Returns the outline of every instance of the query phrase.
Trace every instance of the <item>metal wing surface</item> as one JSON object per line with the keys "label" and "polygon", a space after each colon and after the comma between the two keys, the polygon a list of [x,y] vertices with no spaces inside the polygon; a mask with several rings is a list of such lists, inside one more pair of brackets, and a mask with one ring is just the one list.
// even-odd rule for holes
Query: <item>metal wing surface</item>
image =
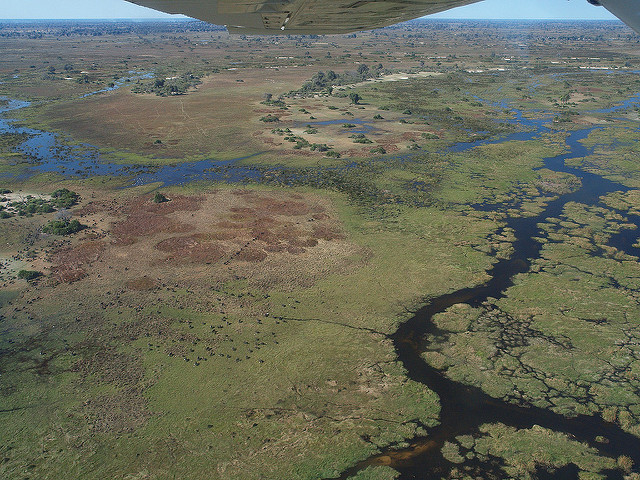
{"label": "metal wing surface", "polygon": [[179,13],[215,24],[226,26],[231,33],[261,34],[334,34],[379,28],[460,6],[475,3],[481,0],[127,0],[133,3],[169,13]]}
{"label": "metal wing surface", "polygon": [[[482,0],[127,0],[133,3],[169,13],[179,13],[212,23],[226,26],[231,33],[262,34],[334,34],[379,28],[426,15],[477,2]],[[587,0],[590,4],[603,6],[640,34],[640,0]]]}
{"label": "metal wing surface", "polygon": [[592,4],[605,6],[604,7],[638,33],[640,33],[640,0],[589,0]]}

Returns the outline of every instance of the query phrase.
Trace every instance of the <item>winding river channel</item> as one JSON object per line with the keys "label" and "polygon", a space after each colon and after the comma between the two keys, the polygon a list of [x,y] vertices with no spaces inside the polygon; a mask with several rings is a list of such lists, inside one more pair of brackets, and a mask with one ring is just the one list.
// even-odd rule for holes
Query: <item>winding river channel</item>
{"label": "winding river channel", "polygon": [[[589,205],[600,204],[600,197],[612,192],[626,192],[630,188],[595,174],[564,164],[568,159],[585,157],[593,153],[593,148],[589,149],[581,143],[592,131],[601,127],[591,127],[571,132],[566,140],[569,152],[544,159],[544,166],[551,170],[573,174],[581,180],[581,187],[550,202],[540,214],[532,217],[510,218],[505,224],[514,231],[513,253],[510,258],[500,260],[487,272],[491,279],[484,284],[471,288],[466,288],[431,299],[391,336],[398,359],[406,369],[409,378],[428,387],[438,395],[441,407],[440,424],[433,428],[426,428],[428,434],[409,440],[410,447],[402,449],[391,447],[342,472],[339,478],[345,480],[367,467],[374,465],[388,465],[400,472],[400,479],[420,479],[427,480],[444,478],[455,465],[444,458],[441,452],[443,445],[461,435],[478,436],[481,424],[500,423],[521,429],[536,425],[565,434],[596,449],[604,455],[615,457],[625,455],[631,458],[635,465],[640,465],[640,439],[624,431],[620,427],[597,416],[580,416],[568,418],[548,410],[529,405],[521,406],[491,397],[478,388],[450,380],[438,370],[428,365],[420,355],[427,350],[428,338],[445,336],[446,332],[439,330],[432,320],[434,316],[457,304],[467,304],[473,307],[479,307],[490,298],[497,299],[504,297],[516,274],[529,271],[533,260],[539,258],[543,244],[533,239],[545,233],[537,226],[548,218],[561,216],[564,206],[571,201]],[[628,216],[629,222],[635,224],[634,235],[625,231],[612,236],[609,243],[628,254],[640,256],[640,249],[633,246],[640,226],[640,216]],[[514,110],[516,120],[533,128],[530,132],[513,134],[498,141],[534,139],[551,130],[546,126],[551,119],[525,120],[520,111]],[[485,462],[465,460],[464,466],[469,467],[478,478],[506,478],[498,457]],[[578,468],[571,464],[554,472],[539,471],[536,478],[578,479]],[[481,144],[496,143],[496,139],[453,145],[452,150],[460,152]],[[639,97],[635,96],[623,104],[602,112],[612,112],[639,103]],[[623,479],[623,474],[619,471],[607,471],[607,479]],[[598,441],[595,437],[605,437],[607,442]]]}
{"label": "winding river channel", "polygon": [[[578,168],[567,166],[565,160],[591,155],[593,151],[581,143],[597,126],[570,132],[566,140],[568,152],[544,160],[544,166],[549,169],[574,175],[581,180],[581,187],[549,202],[541,213],[532,217],[508,218],[505,225],[514,231],[513,253],[510,258],[499,260],[488,273],[490,279],[487,283],[471,288],[466,288],[431,299],[391,336],[398,359],[404,366],[409,378],[424,385],[437,394],[441,404],[440,425],[427,429],[426,435],[409,440],[410,447],[402,449],[391,447],[342,472],[339,479],[347,479],[370,465],[389,465],[398,471],[401,479],[440,479],[454,467],[441,453],[442,445],[460,435],[478,435],[480,426],[490,423],[500,423],[519,428],[528,428],[537,425],[566,434],[578,441],[586,443],[607,456],[627,455],[640,466],[640,439],[597,416],[580,416],[569,418],[538,407],[517,405],[491,397],[478,388],[455,382],[427,364],[420,355],[425,351],[429,336],[437,337],[447,334],[438,329],[432,320],[435,315],[456,304],[464,303],[477,308],[490,298],[501,298],[512,284],[515,275],[529,270],[533,261],[541,256],[542,243],[533,240],[544,233],[537,225],[552,217],[559,217],[568,201],[597,206],[603,195],[617,191],[623,192],[629,190],[625,186]],[[28,134],[30,138],[16,148],[33,161],[26,175],[50,171],[72,176],[106,175],[131,177],[133,185],[155,182],[174,184],[194,180],[220,180],[231,181],[256,180],[263,174],[250,167],[233,166],[234,161],[221,162],[209,160],[164,167],[146,167],[108,163],[90,145],[81,148],[60,146],[57,135],[15,125],[14,121],[0,117],[0,133]],[[514,121],[528,128],[528,132],[515,133],[501,138],[454,145],[449,150],[459,152],[481,145],[516,140],[530,140],[552,131],[548,125],[552,118],[526,119],[520,111],[511,109],[515,115]],[[505,478],[499,458],[491,458],[487,461],[467,460],[464,465],[472,470],[474,475],[483,478]],[[640,255],[640,249],[633,246],[636,236],[624,232],[611,237],[610,244],[632,255]],[[577,467],[570,465],[551,473],[543,471],[537,472],[538,478],[578,478]],[[27,102],[9,100],[0,110],[1,115],[28,106]],[[640,104],[640,97],[635,96],[610,111]],[[610,479],[622,479],[622,472],[616,471],[605,472]],[[640,217],[629,216],[629,221],[640,228]],[[605,437],[607,442],[597,441],[596,437]]]}

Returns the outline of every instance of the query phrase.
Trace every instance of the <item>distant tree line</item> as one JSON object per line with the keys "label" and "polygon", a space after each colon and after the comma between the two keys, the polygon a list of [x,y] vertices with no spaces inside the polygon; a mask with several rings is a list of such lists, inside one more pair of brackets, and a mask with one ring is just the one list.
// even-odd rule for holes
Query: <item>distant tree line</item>
{"label": "distant tree line", "polygon": [[137,21],[71,20],[27,20],[23,21],[8,21],[0,22],[0,37],[7,37],[16,38],[20,37],[34,39],[48,37],[88,36],[97,37],[107,35],[112,36],[136,34],[140,35],[157,34],[176,34],[192,32],[204,32],[225,31],[225,27],[194,20],[156,21],[135,22]]}

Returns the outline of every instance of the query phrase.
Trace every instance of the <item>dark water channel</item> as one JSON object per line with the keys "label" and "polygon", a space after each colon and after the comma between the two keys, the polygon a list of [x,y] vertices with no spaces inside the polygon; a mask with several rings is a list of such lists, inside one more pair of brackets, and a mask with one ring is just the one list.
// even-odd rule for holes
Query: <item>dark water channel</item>
{"label": "dark water channel", "polygon": [[[587,205],[598,205],[601,196],[614,192],[627,192],[628,187],[599,176],[565,164],[565,160],[589,156],[593,151],[581,143],[596,127],[571,132],[566,141],[570,152],[544,159],[544,166],[551,170],[573,174],[581,180],[582,187],[551,202],[538,216],[508,219],[506,225],[513,229],[516,239],[513,245],[514,251],[510,258],[498,261],[488,273],[491,278],[487,283],[473,288],[467,288],[432,299],[391,336],[399,360],[405,367],[409,378],[426,386],[438,395],[441,404],[440,425],[427,429],[427,435],[409,440],[409,448],[399,449],[391,447],[343,472],[339,478],[344,480],[371,465],[389,465],[400,472],[400,479],[439,479],[447,476],[454,467],[469,468],[468,473],[479,478],[507,478],[499,458],[489,457],[489,461],[467,460],[459,467],[444,458],[441,452],[444,443],[460,435],[478,436],[481,424],[500,423],[521,429],[536,425],[566,434],[571,438],[589,445],[605,455],[615,457],[626,455],[632,459],[637,469],[640,464],[640,439],[597,416],[581,415],[570,419],[551,411],[529,405],[518,405],[491,397],[478,388],[452,381],[422,359],[421,354],[427,350],[428,338],[446,337],[446,333],[438,329],[433,322],[433,316],[460,302],[478,308],[490,298],[500,299],[513,283],[514,275],[528,271],[533,260],[539,258],[542,244],[532,238],[545,235],[537,225],[550,217],[560,217],[567,202],[577,202]],[[611,237],[609,244],[631,255],[640,255],[640,249],[633,246],[640,226],[640,216],[628,216],[628,222],[636,224],[636,230],[625,230]],[[515,111],[517,121],[534,128],[529,132],[520,132],[509,135],[501,140],[531,140],[551,130],[545,125],[550,119],[524,120],[521,112]],[[578,479],[578,468],[571,464],[554,471],[539,470],[535,475],[538,479]],[[496,143],[494,139],[454,145],[450,150],[461,152],[483,144]],[[605,476],[610,479],[621,479],[624,475],[619,471],[608,471]],[[636,96],[623,103],[624,108],[637,104],[640,98]],[[598,113],[608,113],[620,110],[623,106],[616,106]],[[499,205],[482,205],[482,210],[494,210]],[[607,442],[597,441],[595,437],[605,437]]]}
{"label": "dark water channel", "polygon": [[[640,439],[595,416],[581,416],[570,418],[534,406],[514,404],[490,397],[478,388],[451,381],[439,371],[429,366],[421,357],[430,336],[445,336],[446,332],[439,331],[432,321],[433,316],[458,303],[479,307],[490,298],[501,298],[512,284],[516,274],[528,271],[533,260],[540,256],[542,244],[532,238],[543,234],[537,225],[549,217],[560,217],[567,202],[578,202],[588,205],[597,205],[601,196],[616,191],[628,191],[627,187],[599,176],[564,164],[567,159],[588,156],[593,152],[581,143],[596,127],[570,132],[566,142],[570,152],[545,159],[544,166],[555,171],[573,174],[582,181],[581,187],[550,202],[540,214],[534,217],[509,219],[505,224],[515,232],[514,254],[508,259],[499,260],[488,273],[491,279],[483,285],[467,288],[432,299],[391,336],[398,358],[406,369],[409,378],[426,386],[437,394],[441,402],[440,426],[427,429],[427,435],[409,440],[410,447],[402,449],[390,448],[344,471],[339,478],[346,479],[370,465],[389,465],[401,473],[401,479],[438,479],[445,475],[455,466],[443,457],[441,450],[444,443],[460,435],[478,435],[481,424],[500,423],[519,428],[529,428],[536,425],[567,434],[576,440],[587,443],[603,454],[614,457],[626,455],[640,466]],[[68,175],[91,176],[95,175],[130,176],[134,185],[155,182],[170,184],[184,183],[192,180],[231,181],[258,180],[263,173],[250,167],[234,167],[235,160],[223,162],[212,160],[162,167],[152,167],[107,163],[91,146],[63,147],[54,134],[17,126],[10,120],[0,117],[0,133],[26,133],[31,137],[17,148],[34,161],[27,175],[50,171]],[[521,111],[513,110],[515,122],[529,130],[500,138],[454,145],[449,151],[460,152],[485,144],[516,140],[531,140],[553,131],[547,126],[552,118],[526,119]],[[471,474],[483,478],[506,478],[499,458],[491,458],[487,461],[467,460],[462,466],[470,468]],[[632,247],[637,236],[627,230],[611,238],[611,244],[628,253],[638,256],[640,248]],[[578,478],[577,468],[570,465],[554,472],[538,471],[537,478]],[[27,102],[9,100],[7,105],[0,108],[0,114],[28,106]],[[634,96],[621,106],[613,107],[610,112],[640,103],[640,96]],[[344,119],[333,123],[353,123],[368,132],[368,126],[358,119]],[[623,478],[619,470],[607,473],[609,479]],[[489,211],[501,207],[497,205],[486,205],[478,207]],[[640,217],[634,216],[628,219],[640,228]],[[605,443],[595,440],[599,436],[608,439]],[[321,125],[329,122],[308,122],[312,125]]]}
{"label": "dark water channel", "polygon": [[[443,458],[440,451],[445,441],[452,440],[459,435],[477,434],[481,424],[498,422],[518,428],[529,428],[536,425],[567,434],[596,448],[603,453],[611,456],[628,455],[637,465],[640,461],[640,439],[623,431],[617,426],[594,416],[582,416],[567,418],[544,409],[530,406],[519,406],[490,397],[477,388],[464,385],[451,381],[435,369],[428,366],[420,356],[426,349],[427,336],[444,336],[432,322],[433,316],[458,303],[465,303],[473,307],[479,307],[490,297],[499,299],[511,285],[515,275],[529,270],[532,260],[539,257],[542,244],[533,240],[534,236],[542,234],[536,225],[546,218],[560,216],[565,203],[573,201],[595,206],[601,196],[614,191],[627,191],[626,187],[581,170],[563,165],[566,159],[590,154],[579,141],[588,135],[589,130],[581,130],[571,134],[567,141],[572,152],[545,160],[545,166],[553,170],[571,173],[582,179],[582,188],[552,201],[540,215],[534,217],[510,219],[507,223],[515,232],[514,252],[511,258],[499,261],[488,273],[491,277],[490,281],[478,287],[464,289],[433,299],[399,328],[392,338],[399,359],[405,367],[411,379],[425,385],[439,396],[441,404],[441,425],[429,430],[426,437],[414,439],[409,449],[383,452],[347,471],[340,478],[346,479],[365,466],[389,463],[401,473],[401,479],[439,479],[454,466]],[[466,463],[484,478],[502,478],[506,475],[500,468],[499,459],[486,463],[475,462]],[[556,474],[547,473],[547,478],[578,478],[576,469],[560,469]],[[610,443],[604,444],[596,441],[595,436],[604,436]],[[608,478],[623,478],[619,472],[609,472]],[[539,477],[546,476],[541,471]]]}
{"label": "dark water channel", "polygon": [[[529,405],[518,405],[491,397],[478,388],[458,383],[449,379],[422,359],[421,354],[427,350],[428,338],[446,338],[447,333],[438,329],[432,320],[434,316],[459,302],[480,308],[489,298],[498,299],[504,297],[506,290],[513,285],[513,279],[516,274],[529,271],[533,260],[539,258],[543,245],[532,238],[545,235],[537,225],[550,217],[559,217],[568,201],[597,206],[600,202],[600,197],[612,192],[626,192],[630,188],[602,177],[565,164],[565,160],[589,156],[593,151],[579,142],[600,126],[571,132],[567,139],[568,153],[544,159],[544,166],[551,170],[573,174],[582,181],[581,187],[550,202],[540,214],[534,217],[511,218],[505,224],[514,230],[513,254],[510,258],[498,261],[488,273],[491,278],[487,283],[476,287],[463,289],[432,299],[391,336],[399,360],[405,367],[409,378],[426,386],[437,394],[441,403],[440,426],[426,429],[427,435],[409,440],[409,448],[399,449],[390,447],[344,471],[339,478],[345,480],[370,465],[388,465],[400,472],[400,479],[418,479],[427,480],[445,478],[454,467],[469,468],[467,473],[478,478],[507,478],[500,458],[490,457],[488,461],[466,460],[462,465],[455,465],[444,458],[441,452],[444,443],[460,435],[478,436],[481,424],[500,423],[520,429],[530,428],[536,425],[565,434],[578,441],[586,443],[603,454],[614,458],[623,455],[630,457],[637,469],[640,464],[640,439],[597,416],[580,416],[568,418],[548,410]],[[636,224],[637,230],[625,230],[613,236],[608,243],[632,255],[639,255],[640,249],[633,246],[640,228],[640,216],[628,216],[629,222]],[[521,112],[515,110],[516,120],[534,128],[529,132],[519,132],[505,137],[500,141],[533,139],[551,130],[545,125],[550,119],[531,120],[523,119]],[[578,479],[578,469],[573,463],[554,471],[538,470],[534,476],[540,479]],[[482,144],[497,143],[494,139],[454,145],[450,150],[460,152]],[[607,471],[607,479],[621,479],[624,475],[619,471]],[[640,97],[636,96],[623,104],[628,107],[638,103]],[[482,210],[494,210],[499,205],[481,205]],[[600,113],[607,113],[619,110],[621,106],[616,106]],[[604,437],[607,442],[597,441],[595,437]]]}

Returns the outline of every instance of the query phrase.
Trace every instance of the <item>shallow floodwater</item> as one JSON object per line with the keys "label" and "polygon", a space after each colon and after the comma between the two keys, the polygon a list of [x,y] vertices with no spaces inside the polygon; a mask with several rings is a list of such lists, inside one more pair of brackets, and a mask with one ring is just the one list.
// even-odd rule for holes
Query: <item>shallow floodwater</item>
{"label": "shallow floodwater", "polygon": [[[0,97],[0,101],[7,99],[8,103],[0,108],[0,134],[29,134],[29,138],[15,149],[31,161],[26,171],[16,177],[5,173],[4,178],[22,180],[38,174],[50,172],[68,176],[76,176],[82,178],[97,176],[130,177],[132,186],[158,182],[168,185],[182,184],[195,180],[224,181],[238,182],[258,179],[260,175],[259,171],[250,167],[234,166],[235,162],[247,157],[224,161],[207,160],[160,167],[141,165],[114,163],[103,157],[97,148],[88,144],[66,145],[57,134],[16,125],[16,120],[6,118],[10,112],[30,106],[29,102]],[[115,86],[92,94],[115,89]]]}

